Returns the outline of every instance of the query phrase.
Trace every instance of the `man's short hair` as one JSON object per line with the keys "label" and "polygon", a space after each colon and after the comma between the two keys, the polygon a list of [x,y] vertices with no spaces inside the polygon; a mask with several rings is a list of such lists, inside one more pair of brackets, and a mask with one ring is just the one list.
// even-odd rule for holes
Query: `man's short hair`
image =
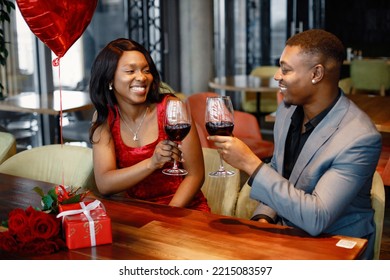
{"label": "man's short hair", "polygon": [[325,58],[332,58],[336,61],[341,65],[344,59],[345,55],[345,49],[342,42],[333,34],[324,30],[320,29],[310,29],[294,35],[286,41],[286,46],[299,46],[302,50],[305,53],[323,56]]}

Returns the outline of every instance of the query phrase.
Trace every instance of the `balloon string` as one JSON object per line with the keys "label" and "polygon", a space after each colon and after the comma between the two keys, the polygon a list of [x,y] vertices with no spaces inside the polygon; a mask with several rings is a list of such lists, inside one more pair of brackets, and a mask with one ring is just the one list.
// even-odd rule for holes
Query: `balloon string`
{"label": "balloon string", "polygon": [[[56,67],[58,66],[58,73],[59,85],[60,103],[59,122],[59,130],[61,149],[63,146],[63,136],[62,132],[63,124],[63,118],[62,99],[62,91],[61,76],[60,57],[58,57],[54,59],[52,63],[53,66]],[[64,164],[62,161],[62,185],[65,186],[64,181]]]}

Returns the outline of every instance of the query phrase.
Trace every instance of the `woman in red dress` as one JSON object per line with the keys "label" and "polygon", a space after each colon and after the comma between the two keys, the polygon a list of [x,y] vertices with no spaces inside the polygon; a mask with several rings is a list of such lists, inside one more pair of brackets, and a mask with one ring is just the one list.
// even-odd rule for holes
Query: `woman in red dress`
{"label": "woman in red dress", "polygon": [[[200,189],[204,181],[204,165],[201,147],[196,129],[194,125],[182,143],[180,150],[177,144],[169,140],[164,130],[163,124],[166,103],[169,98],[177,98],[172,94],[160,94],[161,81],[156,67],[150,55],[143,46],[131,40],[121,38],[111,42],[99,53],[92,66],[90,85],[90,97],[96,109],[90,136],[93,147],[93,155],[95,178],[99,192],[104,195],[109,195],[125,191],[129,197],[177,207],[185,207],[209,212],[210,209],[204,196]],[[167,176],[162,173],[162,168],[172,164],[173,159],[181,162],[189,174],[185,176]]]}

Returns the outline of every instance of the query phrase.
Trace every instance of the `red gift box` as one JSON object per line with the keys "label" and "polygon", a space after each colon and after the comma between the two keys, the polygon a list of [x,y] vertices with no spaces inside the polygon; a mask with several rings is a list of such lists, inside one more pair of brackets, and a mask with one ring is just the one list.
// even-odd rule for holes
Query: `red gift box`
{"label": "red gift box", "polygon": [[60,213],[56,217],[63,217],[63,231],[65,236],[66,244],[69,249],[72,249],[88,247],[92,247],[97,245],[108,244],[112,243],[112,238],[111,221],[104,210],[100,201],[96,200],[92,202],[83,202],[72,204],[68,204],[60,205],[59,208]]}

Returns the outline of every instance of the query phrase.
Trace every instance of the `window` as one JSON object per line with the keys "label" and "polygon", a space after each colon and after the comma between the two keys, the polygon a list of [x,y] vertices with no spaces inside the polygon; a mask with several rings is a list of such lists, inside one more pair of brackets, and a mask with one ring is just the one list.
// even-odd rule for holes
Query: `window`
{"label": "window", "polygon": [[287,13],[287,0],[272,0],[271,3],[271,63],[278,65],[280,56],[284,48],[286,39]]}

